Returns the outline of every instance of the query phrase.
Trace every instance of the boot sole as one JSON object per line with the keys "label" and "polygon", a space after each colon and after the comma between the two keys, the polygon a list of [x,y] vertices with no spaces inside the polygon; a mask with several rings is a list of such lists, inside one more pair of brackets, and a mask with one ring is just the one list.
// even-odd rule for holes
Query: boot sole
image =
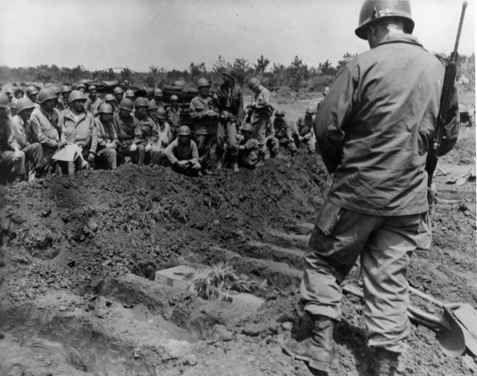
{"label": "boot sole", "polygon": [[326,372],[328,373],[330,369],[331,363],[327,363],[315,360],[315,359],[309,357],[296,354],[292,351],[285,345],[284,343],[283,348],[287,354],[291,356],[294,360],[295,359],[301,360],[307,363],[309,367],[319,371]]}

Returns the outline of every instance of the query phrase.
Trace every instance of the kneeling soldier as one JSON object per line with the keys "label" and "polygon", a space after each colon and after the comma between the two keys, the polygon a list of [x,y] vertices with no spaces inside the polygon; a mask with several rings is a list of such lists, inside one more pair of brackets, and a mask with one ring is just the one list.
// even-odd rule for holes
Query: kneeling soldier
{"label": "kneeling soldier", "polygon": [[95,123],[97,134],[97,145],[92,145],[91,150],[93,153],[93,149],[96,148],[96,156],[97,166],[105,167],[107,169],[115,169],[117,166],[117,154],[116,149],[118,141],[117,135],[112,122],[113,114],[113,109],[111,105],[107,104],[103,104],[99,107],[98,112],[99,116],[95,119]]}
{"label": "kneeling soldier", "polygon": [[173,141],[165,150],[165,154],[172,165],[173,170],[188,176],[199,176],[201,167],[199,160],[198,149],[196,143],[191,138],[191,133],[188,126],[181,126],[178,133],[178,138]]}
{"label": "kneeling soldier", "polygon": [[241,167],[245,167],[251,169],[255,168],[256,164],[258,163],[258,159],[260,148],[259,142],[257,140],[254,135],[255,133],[255,128],[251,124],[247,123],[242,126],[242,131],[243,139],[240,141],[239,146],[238,162]]}

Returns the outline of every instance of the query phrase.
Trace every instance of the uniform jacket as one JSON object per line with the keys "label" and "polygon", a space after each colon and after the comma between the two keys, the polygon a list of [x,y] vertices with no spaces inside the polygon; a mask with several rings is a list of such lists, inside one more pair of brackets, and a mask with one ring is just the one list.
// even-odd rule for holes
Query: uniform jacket
{"label": "uniform jacket", "polygon": [[30,126],[29,133],[31,142],[38,142],[42,145],[50,147],[56,147],[60,140],[66,141],[64,133],[59,123],[59,112],[55,109],[53,109],[52,114],[47,114],[41,107],[33,110],[30,120]]}
{"label": "uniform jacket", "polygon": [[287,120],[275,118],[273,122],[273,127],[275,132],[275,136],[279,139],[290,139],[292,138],[292,134],[291,130],[286,121]]}
{"label": "uniform jacket", "polygon": [[134,114],[134,120],[136,123],[134,144],[140,144],[144,146],[148,144],[157,144],[158,138],[157,127],[155,123],[150,117],[146,115],[143,119],[139,119]]}
{"label": "uniform jacket", "polygon": [[160,149],[164,149],[170,144],[172,137],[170,126],[168,122],[164,122],[164,123],[161,130],[161,125],[157,124],[158,138],[158,145]]}
{"label": "uniform jacket", "polygon": [[[130,146],[135,140],[136,130],[139,124],[133,116],[121,117],[120,112],[116,112],[113,117],[113,122],[117,136],[118,136],[118,140],[120,147],[126,148]],[[138,140],[139,144],[141,142]]]}
{"label": "uniform jacket", "polygon": [[193,163],[197,163],[199,160],[198,149],[196,143],[192,140],[190,140],[190,143],[184,145],[180,143],[178,139],[176,139],[165,149],[164,153],[172,164],[173,164],[179,161],[187,160],[191,160]]}
{"label": "uniform jacket", "polygon": [[12,118],[11,122],[11,126],[13,134],[14,137],[21,150],[22,150],[29,145],[30,145],[30,143],[28,139],[28,132],[29,124],[24,122],[22,118],[18,115],[16,115]]}
{"label": "uniform jacket", "polygon": [[[392,216],[419,214],[428,211],[426,158],[434,135],[444,77],[444,68],[437,58],[426,51],[412,35],[404,34],[388,36],[374,48],[356,57],[337,76],[328,95],[321,104],[314,125],[323,160],[328,170],[334,173],[329,199],[336,204],[349,210],[373,215]],[[445,117],[448,121],[442,146],[443,154],[451,149],[458,137],[458,113],[457,96],[453,95],[451,112]]]}
{"label": "uniform jacket", "polygon": [[269,91],[262,86],[260,92],[254,96],[252,103],[250,120],[252,124],[262,119],[269,119],[271,116],[273,111],[273,107],[271,104],[271,96]]}
{"label": "uniform jacket", "polygon": [[[218,110],[216,106],[215,102],[212,97],[203,98],[199,96],[195,96],[190,103],[190,115],[194,121],[196,135],[213,134],[217,134],[218,115]],[[217,116],[212,118],[208,113],[209,111]]]}
{"label": "uniform jacket", "polygon": [[181,125],[181,109],[180,107],[172,108],[174,107],[169,107],[166,111],[166,116],[167,120],[171,127],[176,133]]}
{"label": "uniform jacket", "polygon": [[303,116],[298,119],[296,127],[299,136],[303,137],[307,140],[308,140],[314,137],[313,122],[313,117],[311,116]]}
{"label": "uniform jacket", "polygon": [[100,150],[106,148],[106,144],[111,143],[116,147],[118,142],[118,138],[112,121],[104,124],[98,116],[95,120],[95,126],[97,133],[97,139],[96,146],[94,142],[91,147],[91,151],[95,154],[97,150]]}
{"label": "uniform jacket", "polygon": [[59,123],[63,130],[67,142],[76,144],[86,149],[90,147],[92,142],[92,138],[96,136],[95,131],[94,119],[91,113],[83,111],[76,120],[71,108],[70,108],[60,113],[60,118]]}
{"label": "uniform jacket", "polygon": [[0,155],[6,151],[13,151],[16,149],[20,149],[19,145],[15,139],[12,129],[11,124],[9,117],[2,117],[0,120]]}
{"label": "uniform jacket", "polygon": [[86,111],[91,112],[95,116],[99,108],[103,101],[98,97],[97,96],[93,102],[90,98],[89,96],[86,101],[84,106],[86,110]]}
{"label": "uniform jacket", "polygon": [[243,96],[242,89],[237,85],[229,89],[224,83],[219,88],[216,93],[217,97],[216,102],[221,115],[229,115],[231,120],[241,124],[243,117],[244,113],[243,102]]}

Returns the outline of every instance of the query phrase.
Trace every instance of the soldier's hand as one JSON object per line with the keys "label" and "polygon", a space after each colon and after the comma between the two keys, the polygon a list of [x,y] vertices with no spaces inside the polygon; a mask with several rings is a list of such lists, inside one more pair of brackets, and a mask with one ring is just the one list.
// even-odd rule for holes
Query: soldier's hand
{"label": "soldier's hand", "polygon": [[131,153],[132,152],[135,152],[137,149],[137,145],[133,143],[130,148]]}
{"label": "soldier's hand", "polygon": [[95,158],[95,156],[91,151],[88,155],[88,159],[87,157],[88,162],[94,162]]}

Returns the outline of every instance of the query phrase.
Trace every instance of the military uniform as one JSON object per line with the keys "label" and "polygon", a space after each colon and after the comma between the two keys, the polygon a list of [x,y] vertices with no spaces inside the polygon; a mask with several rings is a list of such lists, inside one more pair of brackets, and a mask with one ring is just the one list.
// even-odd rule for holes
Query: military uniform
{"label": "military uniform", "polygon": [[97,142],[92,144],[90,151],[96,155],[96,159],[98,164],[105,167],[107,169],[115,169],[117,166],[117,154],[116,149],[118,142],[118,138],[112,121],[110,122],[103,122],[99,116],[94,120],[97,133]]}
{"label": "military uniform", "polygon": [[[313,153],[316,151],[316,139],[314,134],[313,125],[313,116],[309,115],[305,115],[307,116],[300,117],[297,122],[294,137],[295,142],[298,147],[302,143],[306,144],[308,152]],[[299,137],[304,139],[300,141]]]}
{"label": "military uniform", "polygon": [[152,146],[153,145],[157,144],[158,138],[157,127],[154,121],[147,115],[141,119],[137,118],[136,114],[133,116],[135,124],[136,123],[134,143],[139,146],[140,145],[145,148],[147,145],[151,145],[151,149],[149,152],[145,152],[145,160],[141,162],[141,160],[138,161],[138,165],[142,165],[144,163],[148,164],[154,158],[156,153],[158,153],[158,149],[153,149]]}
{"label": "military uniform", "polygon": [[[186,175],[193,176],[198,174],[201,168],[201,165],[199,161],[198,147],[194,141],[190,139],[188,143],[182,144],[179,139],[175,139],[165,150],[164,152],[169,161],[176,172],[180,172]],[[175,167],[178,161],[190,161],[189,165],[180,170]]]}
{"label": "military uniform", "polygon": [[[144,165],[145,152],[144,147],[136,137],[136,130],[139,124],[132,115],[122,117],[120,112],[118,112],[113,115],[113,122],[118,139],[117,151],[118,157],[118,164],[122,164],[126,157],[129,157],[133,163],[140,165]],[[136,144],[136,151],[131,151],[131,147],[133,143]]]}
{"label": "military uniform", "polygon": [[93,102],[90,97],[88,97],[84,105],[84,106],[86,110],[94,115],[96,115],[100,106],[103,102],[99,97],[96,97]]}
{"label": "military uniform", "polygon": [[58,148],[59,142],[66,142],[66,138],[59,122],[59,112],[55,109],[49,114],[41,108],[36,108],[32,113],[30,120],[30,128],[29,132],[30,138],[30,142],[36,142],[40,143],[42,147],[43,155],[46,159],[49,164],[52,157]]}
{"label": "military uniform", "polygon": [[8,116],[0,117],[0,174],[2,183],[5,183],[10,175],[17,176],[21,176],[25,174],[25,154],[20,151],[19,158],[15,158],[15,150],[20,149],[18,144],[14,137],[9,118]]}
{"label": "military uniform", "polygon": [[260,153],[264,154],[266,150],[266,130],[271,121],[270,118],[273,112],[273,107],[271,104],[271,96],[269,91],[265,88],[261,87],[259,92],[254,94],[254,97],[251,105],[250,116],[250,122],[255,129],[255,136],[259,144],[260,148]]}
{"label": "military uniform", "polygon": [[172,139],[175,139],[177,136],[177,134],[181,125],[181,116],[182,112],[180,107],[179,106],[175,107],[170,106],[166,111],[166,115],[167,121],[170,125],[172,135]]}
{"label": "military uniform", "polygon": [[[413,251],[430,248],[431,236],[428,213],[426,159],[435,131],[444,74],[444,68],[438,60],[424,49],[411,34],[388,34],[380,43],[351,61],[337,76],[327,96],[321,104],[315,122],[318,142],[326,168],[333,174],[333,183],[328,196],[318,215],[310,241],[301,291],[308,312],[339,320],[341,316],[341,290],[339,286],[360,256],[364,287],[365,305],[363,310],[366,326],[368,345],[382,348],[393,353],[402,353],[406,348],[405,339],[409,336],[410,327],[406,312],[409,304],[406,271]],[[450,113],[445,116],[447,123],[442,144],[442,153],[449,151],[456,142],[458,133],[458,113],[457,98],[454,94]]]}
{"label": "military uniform", "polygon": [[285,119],[277,117],[276,116],[273,122],[273,127],[275,132],[275,136],[278,140],[280,146],[283,146],[289,149],[292,154],[296,153],[297,149],[294,141],[292,135],[292,130],[289,126]]}
{"label": "military uniform", "polygon": [[238,163],[240,167],[254,168],[258,161],[258,157],[260,150],[260,144],[254,137],[248,140],[242,139],[239,144],[240,149],[238,153]]}

